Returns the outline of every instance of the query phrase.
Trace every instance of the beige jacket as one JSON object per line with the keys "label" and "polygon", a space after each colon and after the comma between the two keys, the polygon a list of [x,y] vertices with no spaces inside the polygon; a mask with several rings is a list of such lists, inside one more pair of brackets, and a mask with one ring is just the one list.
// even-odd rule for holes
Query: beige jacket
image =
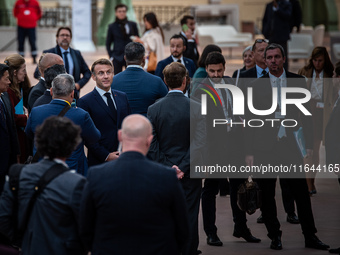
{"label": "beige jacket", "polygon": [[143,34],[143,36],[141,38],[142,41],[146,50],[146,56],[149,56],[150,52],[152,51],[156,53],[157,59],[157,63],[162,60],[164,59],[164,46],[162,36],[160,31],[159,28],[154,28],[156,29],[152,29]]}

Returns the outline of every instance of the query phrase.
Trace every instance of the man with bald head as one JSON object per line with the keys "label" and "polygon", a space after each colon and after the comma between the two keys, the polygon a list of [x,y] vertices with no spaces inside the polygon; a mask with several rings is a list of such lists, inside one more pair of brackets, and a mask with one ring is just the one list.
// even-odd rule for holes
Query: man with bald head
{"label": "man with bald head", "polygon": [[35,102],[39,97],[43,95],[46,89],[45,85],[45,81],[44,74],[45,70],[54,65],[64,65],[63,59],[58,55],[53,53],[44,53],[39,60],[38,67],[39,70],[41,74],[41,76],[38,83],[33,87],[29,93],[28,102],[28,111],[31,112],[31,108],[32,109]]}
{"label": "man with bald head", "polygon": [[189,232],[188,217],[185,209],[186,207],[183,191],[177,178],[175,170],[151,161],[146,158],[153,136],[151,124],[148,119],[141,115],[135,114],[126,117],[122,124],[122,129],[118,131],[118,137],[122,147],[122,152],[117,160],[90,168],[87,178],[88,182],[85,188],[81,204],[80,233],[92,254],[136,254],[144,255],[154,254],[167,255],[181,254]]}

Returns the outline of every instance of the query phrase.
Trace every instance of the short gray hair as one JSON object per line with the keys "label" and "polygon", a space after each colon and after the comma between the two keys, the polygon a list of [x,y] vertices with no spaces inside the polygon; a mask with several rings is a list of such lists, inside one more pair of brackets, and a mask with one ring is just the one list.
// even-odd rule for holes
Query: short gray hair
{"label": "short gray hair", "polygon": [[53,95],[58,97],[62,97],[70,95],[75,88],[75,82],[73,76],[68,74],[59,74],[53,79],[52,83]]}
{"label": "short gray hair", "polygon": [[249,46],[247,47],[243,50],[242,57],[244,57],[244,54],[248,51],[252,51],[252,46]]}

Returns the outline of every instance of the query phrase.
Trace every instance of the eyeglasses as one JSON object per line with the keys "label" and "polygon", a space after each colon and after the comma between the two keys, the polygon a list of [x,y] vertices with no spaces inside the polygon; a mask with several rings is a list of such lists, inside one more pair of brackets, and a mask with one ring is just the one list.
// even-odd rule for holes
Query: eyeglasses
{"label": "eyeglasses", "polygon": [[68,34],[60,34],[59,37],[70,37],[70,35]]}
{"label": "eyeglasses", "polygon": [[261,42],[269,43],[269,40],[267,39],[257,39],[256,38],[255,43],[263,43]]}

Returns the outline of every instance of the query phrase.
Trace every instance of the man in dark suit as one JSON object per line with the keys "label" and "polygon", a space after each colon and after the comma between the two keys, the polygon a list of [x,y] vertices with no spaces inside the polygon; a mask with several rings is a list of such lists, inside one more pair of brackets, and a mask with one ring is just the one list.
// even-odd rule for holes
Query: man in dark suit
{"label": "man in dark suit", "polygon": [[182,30],[179,35],[181,36],[183,40],[186,47],[184,53],[183,51],[183,56],[190,59],[195,63],[196,67],[198,67],[199,52],[198,52],[196,40],[195,41],[194,35],[196,22],[193,16],[187,15],[186,15],[180,20]]}
{"label": "man in dark suit", "polygon": [[[59,114],[67,105],[70,106],[73,100],[75,84],[72,76],[68,74],[59,74],[53,81],[51,90],[53,99],[50,103],[33,108],[31,113],[28,119],[25,131],[26,135],[30,138],[33,139],[38,125],[42,124],[43,121],[50,116]],[[84,144],[89,148],[99,140],[100,136],[100,132],[95,126],[89,114],[82,109],[72,107],[66,112],[65,116],[72,120],[75,124],[80,126],[82,130],[81,135],[82,141],[73,152],[66,162],[71,169],[75,169],[79,173],[86,176],[88,167],[87,160],[84,151]]]}
{"label": "man in dark suit", "polygon": [[52,96],[50,91],[52,86],[52,82],[53,80],[57,75],[66,73],[66,71],[64,65],[60,65],[56,64],[46,69],[44,74],[45,78],[45,85],[46,89],[43,95],[38,98],[35,102],[33,106],[33,108],[41,105],[48,104],[52,101]]}
{"label": "man in dark suit", "polygon": [[[44,254],[55,255],[59,254],[70,255],[85,255],[86,253],[81,241],[78,229],[79,223],[79,212],[80,202],[84,187],[86,182],[85,178],[70,171],[65,163],[65,159],[70,156],[73,150],[81,140],[80,134],[81,128],[65,117],[51,116],[43,122],[41,126],[37,128],[37,147],[42,156],[47,157],[35,164],[29,164],[25,165],[20,174],[19,187],[16,200],[9,182],[6,183],[0,206],[0,233],[12,239],[18,221],[20,228],[25,227],[21,248],[29,254]],[[51,181],[34,202],[34,206],[30,215],[27,215],[29,200],[33,195],[36,187],[39,181],[52,167],[61,173]],[[26,226],[22,225],[25,217],[29,217]],[[13,211],[17,202],[17,212]]]}
{"label": "man in dark suit", "polygon": [[188,219],[183,191],[177,178],[175,170],[151,161],[145,157],[147,153],[152,140],[152,128],[150,123],[144,116],[135,114],[125,118],[118,134],[119,140],[122,144],[122,153],[116,161],[89,168],[88,183],[85,188],[81,204],[80,231],[84,241],[93,254],[135,254],[148,255],[152,254],[167,255],[177,255],[181,254],[189,234]]}
{"label": "man in dark suit", "polygon": [[168,90],[163,81],[158,77],[144,71],[143,67],[145,63],[145,50],[142,44],[135,42],[130,42],[125,48],[125,58],[127,65],[127,69],[119,74],[114,76],[111,87],[115,89],[126,93],[128,98],[132,113],[141,114],[146,116],[148,107],[154,103],[158,99],[163,97],[167,94]]}
{"label": "man in dark suit", "polygon": [[[229,77],[224,77],[225,67],[225,60],[222,54],[218,52],[210,52],[206,59],[206,69],[208,77],[199,84],[195,92],[194,97],[201,101],[201,95],[206,93],[206,91],[213,95],[218,95],[221,103],[216,107],[215,103],[210,96],[207,105],[207,150],[208,160],[207,165],[231,165],[240,168],[244,161],[244,154],[242,142],[243,138],[242,128],[235,126],[219,125],[215,127],[212,126],[214,119],[231,119],[235,121],[241,121],[237,117],[233,115],[232,104],[232,100],[229,90],[216,88],[216,84],[233,84],[233,80]],[[222,246],[223,244],[217,234],[217,228],[215,224],[216,216],[216,196],[219,190],[219,185],[220,179],[206,178],[202,192],[202,209],[204,230],[207,236],[207,244],[214,246]],[[234,226],[233,236],[238,238],[243,237],[247,242],[256,243],[262,241],[253,236],[247,226],[246,213],[238,208],[237,203],[237,193],[239,185],[246,180],[242,178],[234,178],[234,176],[229,176],[230,186],[230,201],[235,225]],[[223,176],[226,179],[228,175]]]}
{"label": "man in dark suit", "polygon": [[44,74],[45,70],[52,66],[56,64],[60,65],[64,64],[63,60],[59,55],[52,53],[44,53],[39,60],[38,67],[39,71],[41,75],[39,79],[39,82],[33,87],[31,89],[29,93],[28,100],[28,111],[31,112],[31,108],[32,109],[35,102],[39,97],[43,95],[45,91],[46,91]]}
{"label": "man in dark suit", "polygon": [[158,63],[155,71],[155,75],[159,76],[162,80],[164,80],[163,69],[169,64],[173,62],[179,62],[185,66],[189,73],[189,77],[191,77],[192,78],[196,70],[196,66],[192,60],[185,57],[183,57],[183,52],[185,51],[186,47],[185,47],[183,38],[179,35],[173,35],[170,39],[170,48],[171,56],[159,62]]}
{"label": "man in dark suit", "polygon": [[[274,0],[266,5],[265,13],[262,22],[262,32],[265,37],[269,40],[269,43],[276,43],[282,46],[287,56],[288,54],[287,42],[290,38],[291,27],[290,24],[292,17],[291,18],[292,12],[292,6],[290,1],[284,0]],[[285,69],[288,70],[288,58],[284,65]]]}
{"label": "man in dark suit", "polygon": [[117,132],[121,127],[122,122],[125,117],[131,113],[131,112],[127,97],[125,93],[111,89],[113,74],[113,67],[111,62],[107,59],[99,59],[93,63],[91,69],[92,75],[92,79],[96,82],[96,86],[93,91],[84,96],[78,100],[78,106],[88,112],[99,130],[101,134],[101,137],[97,144],[89,148],[88,157],[88,162],[90,166],[100,164],[106,161],[115,160],[119,155],[118,150],[118,145]]}
{"label": "man in dark suit", "polygon": [[20,153],[17,134],[14,119],[11,108],[11,103],[8,96],[7,92],[6,92],[9,87],[10,83],[9,77],[8,66],[4,64],[0,64],[0,142],[0,181],[0,196],[5,182],[5,177],[7,173],[10,166],[18,161],[18,157]]}
{"label": "man in dark suit", "polygon": [[[128,43],[132,41],[131,38],[133,36],[139,36],[139,32],[136,23],[131,21],[127,21],[126,11],[127,13],[128,7],[124,4],[118,4],[115,8],[115,14],[116,18],[115,22],[109,25],[107,33],[106,44],[106,48],[109,56],[112,61],[114,68],[114,73],[115,75],[121,72],[123,67],[126,67],[126,63],[124,59],[124,51],[125,47]],[[112,43],[114,44],[112,50]]]}
{"label": "man in dark suit", "polygon": [[[53,48],[49,49],[43,51],[43,53],[53,53],[58,55],[62,57],[64,62],[65,68],[67,73],[71,74],[73,76],[76,83],[75,86],[75,94],[74,98],[77,99],[79,98],[80,90],[89,80],[91,76],[91,73],[86,63],[79,50],[76,50],[70,47],[71,42],[72,38],[72,30],[68,27],[60,27],[57,32],[56,36],[57,46]],[[37,67],[33,76],[38,79],[40,75]]]}
{"label": "man in dark suit", "polygon": [[[202,133],[197,133],[198,138],[190,136],[190,132],[195,133],[190,128],[190,114],[193,119],[195,112],[193,112],[196,105],[199,113],[199,105],[195,102],[190,103],[190,100],[182,93],[186,88],[186,68],[181,63],[173,62],[164,69],[164,80],[170,90],[166,96],[149,107],[147,115],[153,126],[153,133],[154,137],[148,154],[151,159],[164,164],[170,167],[176,166],[185,176],[180,180],[185,193],[189,214],[190,234],[190,238],[187,243],[183,254],[196,255],[199,242],[198,235],[198,221],[199,205],[201,189],[201,179],[194,179],[190,178],[190,148],[198,141],[202,141],[205,133],[204,127],[198,123],[197,127],[197,131]],[[173,131],[178,129],[178,133]],[[204,144],[195,146],[204,146]]]}
{"label": "man in dark suit", "polygon": [[[267,110],[271,108],[272,104],[272,88],[278,89],[278,102],[277,106],[273,112],[261,116],[253,114],[248,108],[246,112],[246,121],[248,122],[253,119],[259,119],[265,122],[261,127],[251,127],[246,124],[245,133],[245,146],[246,154],[245,161],[248,166],[258,166],[263,165],[278,166],[303,165],[303,161],[293,133],[302,127],[306,143],[307,154],[311,157],[312,151],[312,120],[310,115],[308,115],[309,107],[309,101],[300,105],[308,112],[301,112],[301,109],[292,104],[288,104],[286,108],[286,116],[281,113],[283,101],[281,101],[282,87],[287,88],[295,87],[302,89],[306,89],[306,84],[303,77],[286,71],[283,67],[285,59],[285,54],[283,48],[277,44],[271,44],[266,49],[264,54],[269,73],[261,78],[256,80],[252,83],[253,97],[253,107],[258,110]],[[310,199],[304,173],[292,173],[291,175],[287,174],[281,174],[279,178],[287,178],[286,181],[293,195],[296,202],[298,214],[305,239],[305,246],[310,248],[321,249],[327,249],[329,246],[321,242],[315,234],[317,232],[314,222]],[[271,243],[270,248],[276,250],[281,250],[282,248],[280,224],[277,218],[277,213],[275,199],[275,188],[277,173],[272,173],[257,179],[262,193],[262,203],[261,210]],[[297,124],[290,127],[284,126],[280,123],[287,119],[294,120]],[[301,98],[301,93],[289,93],[288,98],[297,100]],[[264,121],[268,119],[279,119],[274,124]]]}
{"label": "man in dark suit", "polygon": [[[251,83],[252,81],[265,75],[269,72],[269,70],[265,61],[264,54],[265,49],[268,45],[269,40],[265,39],[256,39],[252,47],[252,51],[254,55],[255,63],[256,63],[255,67],[240,73],[239,87],[242,89],[244,94],[247,99],[247,88]],[[282,198],[284,209],[287,214],[287,221],[293,224],[298,224],[299,220],[295,213],[294,198],[289,188],[289,184],[286,184],[286,179],[280,177],[280,185],[282,192]],[[263,219],[261,214],[257,219],[257,223],[264,223]]]}

